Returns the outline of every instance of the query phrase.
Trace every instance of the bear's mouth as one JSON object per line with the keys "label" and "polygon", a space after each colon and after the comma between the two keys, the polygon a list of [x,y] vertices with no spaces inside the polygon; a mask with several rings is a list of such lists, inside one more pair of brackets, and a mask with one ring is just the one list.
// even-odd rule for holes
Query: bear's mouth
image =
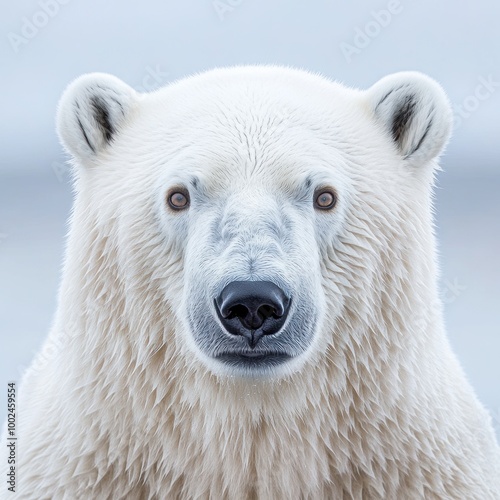
{"label": "bear's mouth", "polygon": [[289,360],[294,357],[284,352],[271,351],[267,352],[259,351],[255,352],[243,351],[234,351],[232,352],[226,352],[218,355],[214,358],[222,362],[227,365],[235,367],[240,367],[257,368],[277,366]]}

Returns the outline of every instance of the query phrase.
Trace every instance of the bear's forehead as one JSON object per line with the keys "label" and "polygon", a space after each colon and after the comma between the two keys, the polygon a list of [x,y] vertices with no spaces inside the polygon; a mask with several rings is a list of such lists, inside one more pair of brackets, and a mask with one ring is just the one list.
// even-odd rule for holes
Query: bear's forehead
{"label": "bear's forehead", "polygon": [[199,192],[208,194],[225,193],[238,196],[242,193],[269,192],[286,192],[292,195],[298,195],[312,186],[340,183],[344,176],[339,166],[342,161],[339,157],[338,162],[325,160],[318,155],[295,153],[285,148],[278,152],[272,147],[257,150],[251,146],[227,148],[223,151],[205,150],[199,144],[196,150],[167,159],[164,166],[158,166],[156,173],[159,177],[168,179],[168,184],[175,184],[191,186]]}
{"label": "bear's forehead", "polygon": [[[185,124],[191,126],[198,124],[208,130],[213,128],[244,131],[256,135],[284,129],[314,127],[318,130],[323,130],[338,119],[346,121],[348,113],[352,113],[360,96],[358,91],[352,90],[313,74],[270,67],[251,71],[247,68],[236,68],[211,72],[176,82],[143,98],[140,110],[151,119],[167,123],[174,122],[181,126]],[[324,119],[325,123],[318,124],[317,119]]]}
{"label": "bear's forehead", "polygon": [[225,179],[232,187],[237,180],[244,183],[250,180],[283,184],[291,189],[302,183],[308,175],[327,176],[344,170],[346,156],[354,151],[361,152],[367,147],[370,125],[367,113],[363,106],[360,92],[348,89],[318,76],[292,70],[261,68],[255,72],[244,69],[223,70],[186,79],[142,97],[135,113],[127,128],[114,144],[113,156],[122,160],[124,156],[133,158],[131,166],[150,164],[150,174],[155,177],[164,173],[199,176],[202,182],[224,184]]}
{"label": "bear's forehead", "polygon": [[332,147],[340,153],[347,152],[346,141],[355,142],[364,135],[360,131],[367,120],[362,106],[358,106],[345,96],[341,99],[337,94],[339,90],[335,84],[312,78],[316,88],[308,88],[300,78],[284,77],[234,75],[226,80],[223,74],[217,77],[183,81],[144,97],[140,104],[138,112],[132,125],[131,141],[143,143],[146,149],[155,148],[157,154],[170,157],[174,154],[197,161],[202,155],[210,162],[236,166],[251,162],[257,165],[280,165],[281,171],[288,166],[296,170],[298,164],[316,164],[327,157],[332,158]]}

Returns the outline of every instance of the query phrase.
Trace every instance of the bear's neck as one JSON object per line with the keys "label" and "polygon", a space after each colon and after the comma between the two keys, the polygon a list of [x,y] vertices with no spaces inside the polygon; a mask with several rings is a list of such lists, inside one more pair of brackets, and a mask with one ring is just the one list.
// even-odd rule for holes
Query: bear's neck
{"label": "bear's neck", "polygon": [[[447,440],[446,428],[440,428],[442,419],[429,402],[443,395],[442,374],[427,362],[421,352],[407,353],[403,347],[410,331],[398,331],[397,341],[384,347],[372,340],[375,335],[385,339],[390,334],[389,327],[346,320],[330,333],[338,340],[330,344],[321,360],[305,365],[302,371],[283,380],[273,382],[221,379],[203,370],[195,370],[175,344],[152,345],[148,356],[140,359],[135,355],[133,341],[138,332],[120,325],[121,331],[111,330],[116,321],[111,318],[94,321],[88,323],[104,328],[97,334],[112,341],[93,346],[79,341],[73,355],[93,361],[82,364],[77,383],[90,389],[78,391],[91,399],[74,403],[89,436],[100,438],[83,446],[91,449],[101,446],[114,451],[113,471],[127,471],[127,480],[132,484],[147,483],[164,498],[198,497],[229,498],[340,498],[347,492],[355,496],[354,488],[361,486],[374,495],[383,491],[387,498],[398,497],[398,484],[435,467],[436,441]],[[433,372],[431,385],[422,381],[419,370]],[[380,310],[379,314],[391,317],[393,326],[399,314],[395,311]],[[164,333],[176,337],[171,324]],[[150,332],[150,339],[161,330]],[[157,471],[145,476],[147,470]]]}

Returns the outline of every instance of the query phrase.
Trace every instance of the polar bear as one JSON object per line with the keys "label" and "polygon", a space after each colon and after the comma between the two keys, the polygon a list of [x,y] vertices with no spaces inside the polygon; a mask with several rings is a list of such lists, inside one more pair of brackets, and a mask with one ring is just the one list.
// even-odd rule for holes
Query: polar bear
{"label": "polar bear", "polygon": [[47,341],[24,380],[20,399],[18,490],[22,498],[307,499],[500,498],[500,457],[490,420],[467,381],[445,335],[437,284],[436,250],[432,226],[432,188],[437,159],[449,138],[452,118],[449,102],[439,84],[417,72],[391,74],[364,91],[347,88],[318,75],[281,66],[220,68],[173,83],[151,94],[139,94],[115,77],[104,74],[85,74],[69,86],[59,103],[57,130],[74,166],[75,197],[57,313]]}

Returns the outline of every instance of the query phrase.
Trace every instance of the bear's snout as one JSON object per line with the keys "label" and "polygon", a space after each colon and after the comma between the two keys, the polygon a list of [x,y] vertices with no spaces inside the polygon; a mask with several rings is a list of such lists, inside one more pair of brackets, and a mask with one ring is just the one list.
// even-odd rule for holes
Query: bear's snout
{"label": "bear's snout", "polygon": [[230,334],[242,336],[246,338],[250,347],[254,348],[263,336],[277,333],[285,322],[291,304],[291,300],[280,287],[271,282],[265,281],[235,281],[228,284],[215,300],[215,306],[219,319],[224,327]]}

